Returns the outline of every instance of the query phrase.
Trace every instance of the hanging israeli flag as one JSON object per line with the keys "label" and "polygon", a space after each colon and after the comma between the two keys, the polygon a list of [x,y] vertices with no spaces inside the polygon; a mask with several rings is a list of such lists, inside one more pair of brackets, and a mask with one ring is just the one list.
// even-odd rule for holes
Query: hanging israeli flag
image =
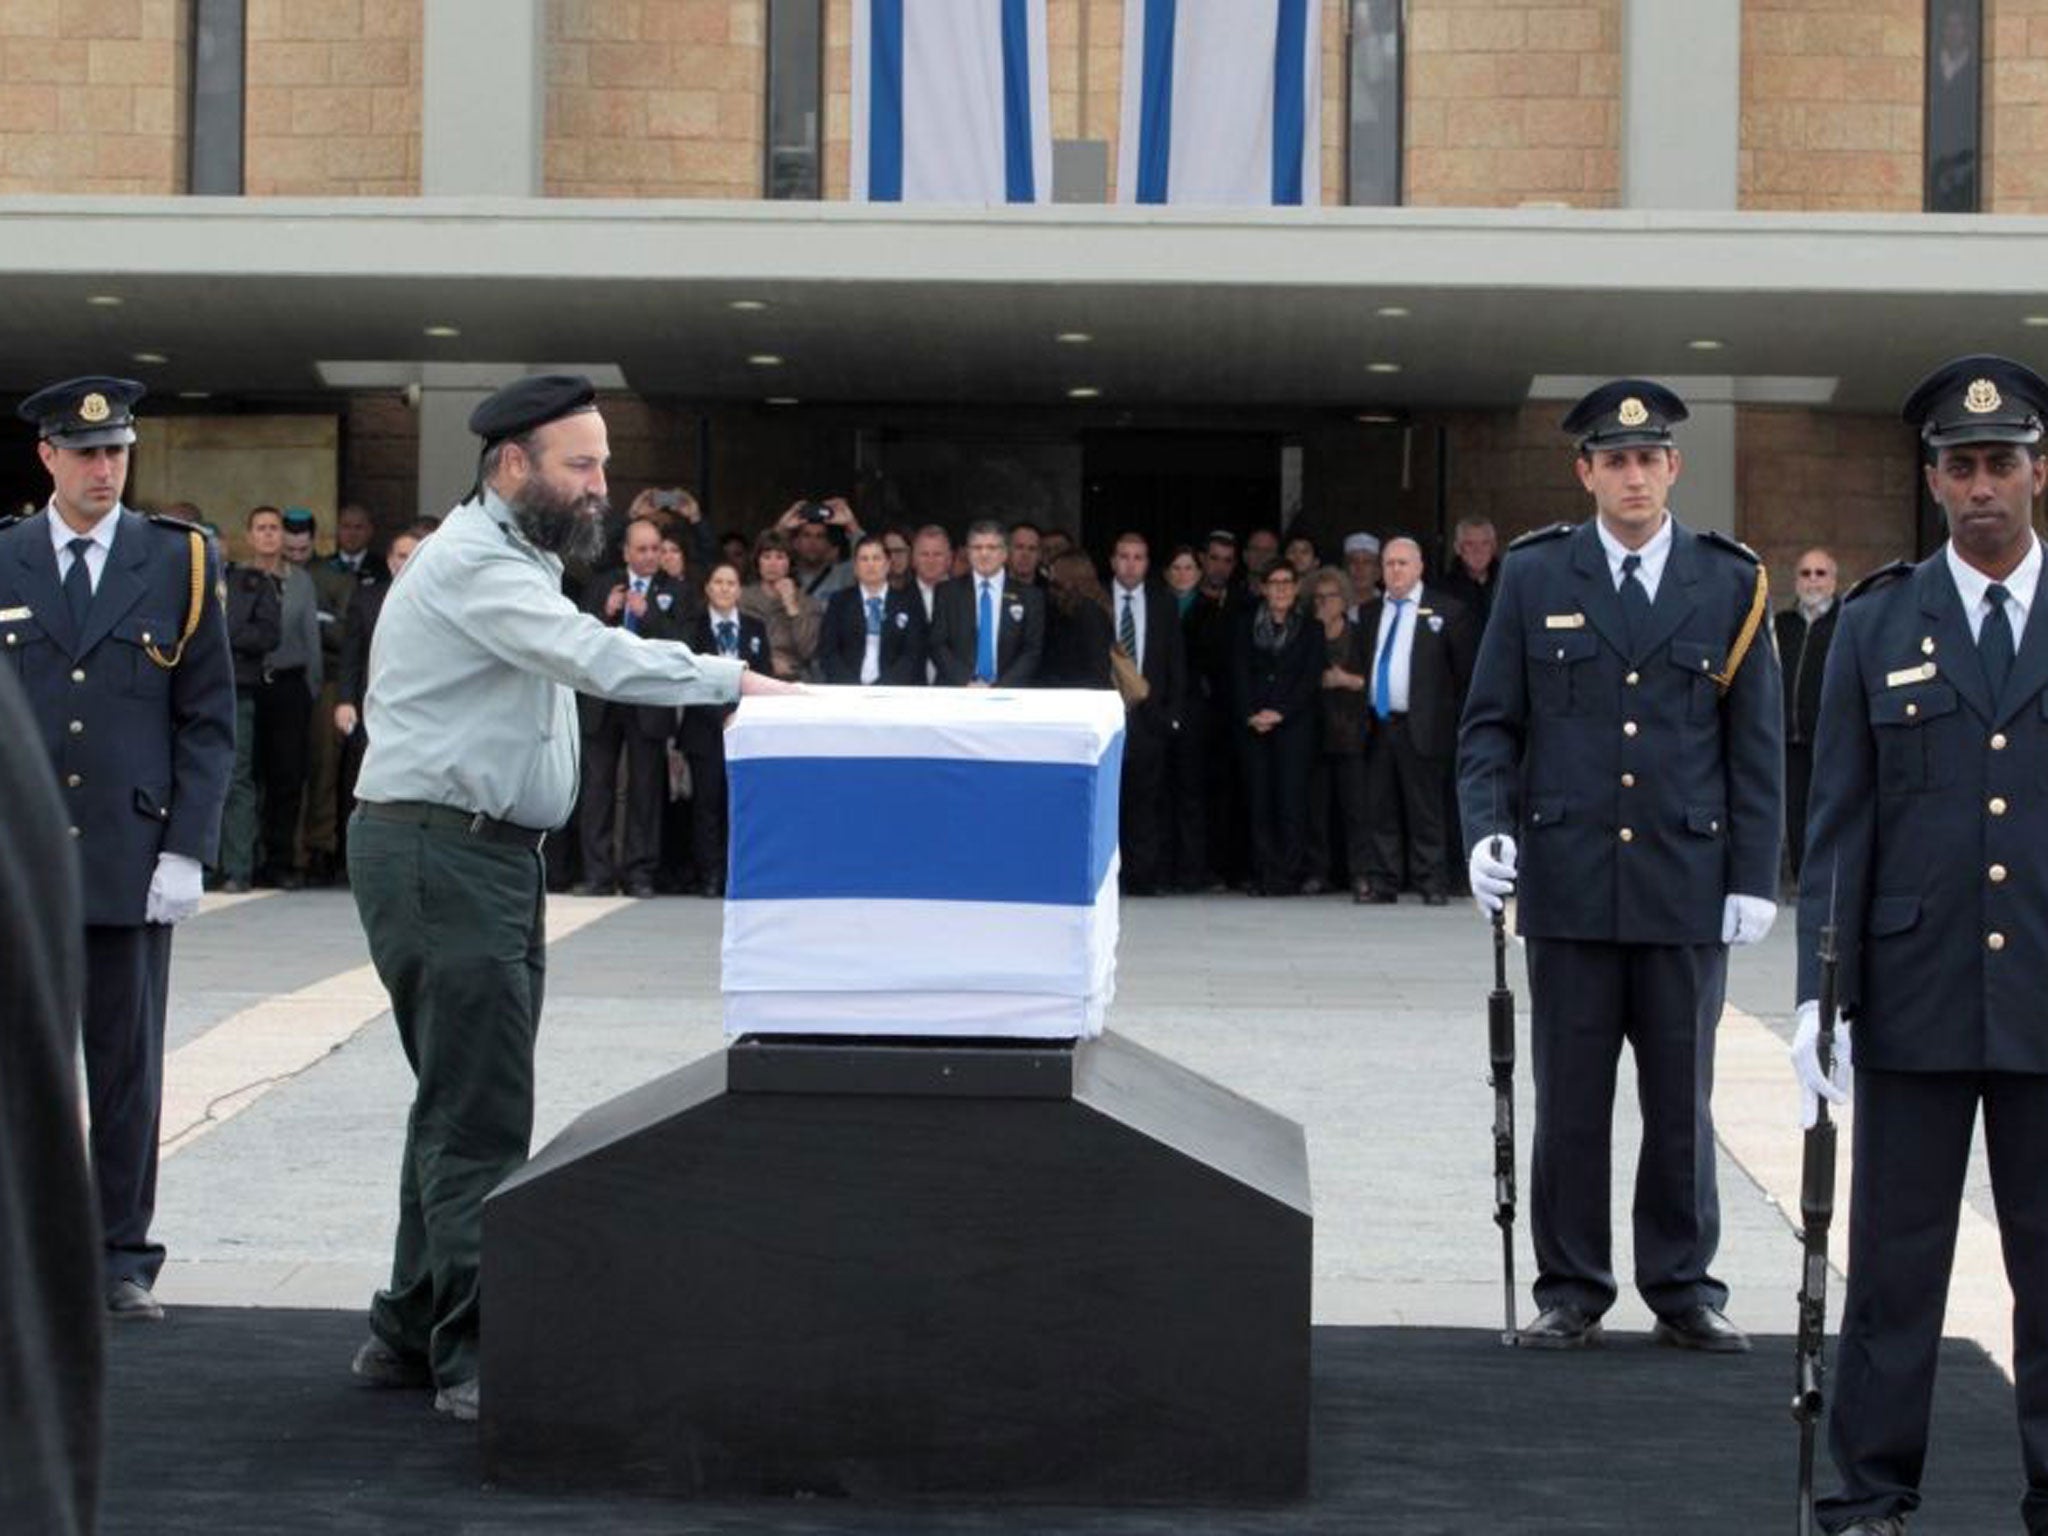
{"label": "hanging israeli flag", "polygon": [[854,0],[851,197],[854,201],[989,204],[1050,202],[1052,147],[1047,66],[1046,0]]}
{"label": "hanging israeli flag", "polygon": [[1118,194],[1120,202],[1225,205],[1313,205],[1321,202],[1320,107],[1320,0],[1126,0]]}
{"label": "hanging israeli flag", "polygon": [[802,694],[748,699],[725,737],[732,820],[721,972],[726,1032],[1083,1038],[1099,1034],[1113,991],[1118,915],[1117,835],[1124,710],[1115,691],[819,687]]}

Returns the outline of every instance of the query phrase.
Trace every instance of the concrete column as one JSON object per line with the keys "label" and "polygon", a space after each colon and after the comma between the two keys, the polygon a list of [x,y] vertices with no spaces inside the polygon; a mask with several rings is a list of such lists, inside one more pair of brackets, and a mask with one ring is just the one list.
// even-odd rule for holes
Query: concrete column
{"label": "concrete column", "polygon": [[422,114],[422,194],[429,196],[540,196],[543,188],[543,142],[545,119],[545,0],[425,0]]}
{"label": "concrete column", "polygon": [[1741,88],[1741,0],[1687,0],[1681,7],[1670,0],[1624,0],[1622,24],[1621,176],[1623,206],[1633,209],[1733,210],[1737,207]]}
{"label": "concrete column", "polygon": [[1736,406],[1725,394],[1721,400],[1705,399],[1690,393],[1685,397],[1691,415],[1675,432],[1683,459],[1680,479],[1672,493],[1672,505],[1680,520],[1695,531],[1712,528],[1734,536],[1737,530],[1737,499],[1739,491],[1736,444]]}
{"label": "concrete column", "polygon": [[468,429],[468,416],[485,397],[518,375],[519,370],[497,365],[429,364],[422,367],[418,410],[419,446],[416,507],[422,513],[441,516],[467,492],[474,479],[481,443]]}

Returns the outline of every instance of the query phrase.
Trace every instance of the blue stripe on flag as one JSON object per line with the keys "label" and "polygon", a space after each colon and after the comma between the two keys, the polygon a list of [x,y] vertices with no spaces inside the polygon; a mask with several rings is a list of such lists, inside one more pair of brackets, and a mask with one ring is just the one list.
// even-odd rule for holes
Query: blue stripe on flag
{"label": "blue stripe on flag", "polygon": [[857,899],[976,901],[1091,906],[1116,851],[1122,735],[1096,765],[926,758],[744,758],[728,762],[733,835],[727,894],[732,900]]}
{"label": "blue stripe on flag", "polygon": [[903,0],[869,0],[869,146],[868,195],[871,202],[902,201],[904,49]]}
{"label": "blue stripe on flag", "polygon": [[1303,200],[1303,160],[1305,128],[1305,52],[1308,0],[1279,0],[1275,58],[1275,86],[1272,143],[1272,200],[1275,205],[1300,205]]}
{"label": "blue stripe on flag", "polygon": [[1136,202],[1162,204],[1168,201],[1173,99],[1173,67],[1177,0],[1128,0],[1145,5],[1141,87]]}
{"label": "blue stripe on flag", "polygon": [[1006,200],[1012,203],[1029,203],[1035,201],[1027,0],[1002,0],[1001,23],[1001,61],[1003,78]]}

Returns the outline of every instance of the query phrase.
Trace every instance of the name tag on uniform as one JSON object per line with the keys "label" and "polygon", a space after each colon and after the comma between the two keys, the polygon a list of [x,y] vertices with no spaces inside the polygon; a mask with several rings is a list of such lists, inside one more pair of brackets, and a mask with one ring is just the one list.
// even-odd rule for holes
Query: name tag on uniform
{"label": "name tag on uniform", "polygon": [[1584,628],[1587,619],[1583,613],[1546,615],[1545,628],[1551,630],[1566,630]]}
{"label": "name tag on uniform", "polygon": [[1887,688],[1893,688],[1932,680],[1937,674],[1936,664],[1931,660],[1918,666],[1894,671],[1887,674],[1886,681]]}
{"label": "name tag on uniform", "polygon": [[30,619],[32,615],[32,608],[25,606],[0,609],[0,623],[12,622]]}

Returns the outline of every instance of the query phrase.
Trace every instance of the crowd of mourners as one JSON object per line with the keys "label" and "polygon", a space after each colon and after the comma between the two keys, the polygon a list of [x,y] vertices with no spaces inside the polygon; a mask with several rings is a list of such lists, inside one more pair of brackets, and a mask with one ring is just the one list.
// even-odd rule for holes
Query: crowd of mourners
{"label": "crowd of mourners", "polygon": [[[1406,890],[1439,903],[1463,882],[1451,781],[1456,721],[1499,565],[1493,526],[1461,521],[1440,572],[1414,540],[1352,532],[1334,552],[1271,528],[1211,531],[1163,549],[1133,531],[1116,537],[1103,564],[1063,531],[1023,522],[864,529],[845,498],[797,502],[756,536],[715,532],[685,489],[649,489],[633,499],[607,561],[564,573],[564,594],[601,622],[731,656],[776,677],[817,683],[1118,689],[1126,705],[1121,886],[1128,895],[1238,890],[1268,896],[1349,891],[1358,902],[1393,903]],[[341,509],[332,551],[319,551],[311,513],[259,505],[244,518],[245,559],[226,569],[226,600],[238,682],[237,767],[213,885],[224,890],[328,884],[346,877],[342,843],[362,749],[370,646],[384,594],[436,520],[423,519],[382,542],[362,507]],[[581,893],[723,895],[727,835],[721,708],[623,705],[585,696],[578,699],[583,775],[577,814],[546,845],[551,888]]]}

